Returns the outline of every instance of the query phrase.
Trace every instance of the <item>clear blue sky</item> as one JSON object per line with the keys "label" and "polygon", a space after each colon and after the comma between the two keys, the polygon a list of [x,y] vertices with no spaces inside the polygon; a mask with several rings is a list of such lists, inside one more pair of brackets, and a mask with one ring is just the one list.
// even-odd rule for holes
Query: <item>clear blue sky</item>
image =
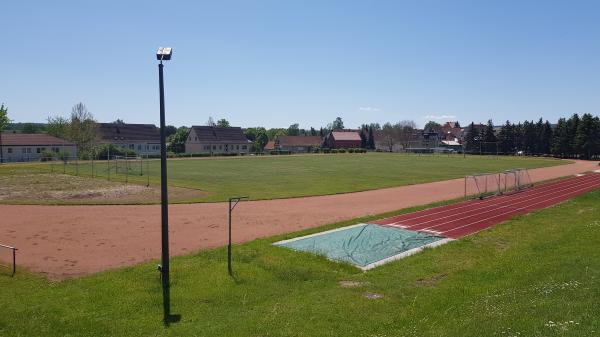
{"label": "clear blue sky", "polygon": [[228,119],[235,126],[287,127],[296,121],[303,128],[324,126],[340,115],[348,128],[367,122],[381,122],[411,119],[421,126],[428,119],[469,121],[537,119],[541,116],[551,120],[574,113],[598,113],[600,104],[600,1],[590,1],[217,1],[205,2],[161,1],[22,1],[4,1],[1,7],[0,34],[3,52],[0,76],[0,101],[8,105],[10,118],[19,122],[42,122],[50,115],[68,115],[72,105],[83,101],[99,121],[111,121],[120,118],[127,122],[158,123],[158,92],[155,50],[160,46],[174,47],[173,60],[165,65],[167,122],[176,125],[204,124],[209,116]]}

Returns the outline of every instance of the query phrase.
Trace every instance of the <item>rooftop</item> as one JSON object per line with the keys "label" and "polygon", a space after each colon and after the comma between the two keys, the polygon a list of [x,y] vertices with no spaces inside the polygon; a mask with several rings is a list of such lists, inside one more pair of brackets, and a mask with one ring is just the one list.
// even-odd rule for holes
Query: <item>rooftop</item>
{"label": "rooftop", "polygon": [[2,133],[1,138],[3,146],[33,146],[44,145],[48,146],[57,145],[73,145],[73,143],[47,134],[41,133],[37,134],[15,133]]}
{"label": "rooftop", "polygon": [[160,142],[160,133],[159,128],[152,124],[132,124],[110,123],[98,123],[98,128],[97,130],[100,140],[105,142],[124,141],[145,141]]}
{"label": "rooftop", "polygon": [[198,138],[197,142],[208,142],[212,143],[227,142],[249,142],[245,135],[240,127],[227,127],[205,126],[192,126],[192,129],[195,133]]}

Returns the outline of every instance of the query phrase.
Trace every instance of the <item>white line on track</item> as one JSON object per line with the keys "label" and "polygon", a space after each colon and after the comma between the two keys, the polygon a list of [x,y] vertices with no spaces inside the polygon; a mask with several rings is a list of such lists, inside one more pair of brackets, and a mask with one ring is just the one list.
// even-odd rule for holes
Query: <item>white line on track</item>
{"label": "white line on track", "polygon": [[[586,181],[578,184],[572,185],[568,188],[553,189],[553,192],[537,193],[535,198],[531,195],[527,195],[526,198],[516,198],[508,200],[504,199],[507,202],[503,202],[494,204],[489,204],[480,208],[472,208],[466,211],[451,214],[446,216],[440,217],[410,225],[405,223],[406,220],[399,221],[398,223],[403,223],[403,228],[410,229],[414,227],[424,225],[432,222],[436,222],[443,219],[452,218],[458,215],[462,215],[477,212],[471,215],[448,221],[445,224],[484,214],[495,211],[502,208],[511,207],[527,202],[558,193],[561,193],[565,191],[575,189],[580,186],[584,186],[590,183]],[[488,209],[487,211],[479,212],[484,209]],[[515,201],[520,200],[522,201],[515,202]],[[434,228],[434,226],[428,228]]]}
{"label": "white line on track", "polygon": [[[476,202],[468,202],[464,205],[459,207],[447,207],[441,206],[445,208],[435,212],[426,213],[421,215],[408,218],[402,218],[401,220],[387,224],[385,225],[392,225],[399,224],[404,221],[408,221],[443,213],[448,212],[453,212],[457,210],[467,208],[471,208],[474,206],[479,206],[489,204],[493,204],[492,200],[493,201],[501,200],[502,201],[508,199],[516,194],[506,194],[492,198],[489,198],[482,201]],[[537,188],[524,191],[519,194],[520,198],[510,198],[510,201],[528,197],[542,193],[559,187],[563,185],[559,182],[559,183],[543,185]],[[577,178],[571,182],[578,182],[587,180],[589,179]],[[429,211],[427,210],[422,210],[424,211],[414,212],[415,215]],[[586,177],[592,177],[592,175],[586,175]]]}
{"label": "white line on track", "polygon": [[[508,214],[513,213],[516,211],[522,210],[532,206],[546,202],[552,200],[561,198],[566,196],[575,195],[580,191],[584,191],[589,189],[592,190],[600,187],[600,183],[583,188],[551,198],[522,207],[502,213],[473,222],[457,227],[448,230],[442,231],[442,235],[443,234],[450,232],[482,222]],[[553,206],[552,204],[547,207]]]}
{"label": "white line on track", "polygon": [[[529,190],[515,196],[515,194],[501,196],[499,197],[487,199],[484,202],[470,203],[464,206],[446,209],[409,218],[404,218],[400,220],[386,225],[394,226],[398,225],[409,228],[419,224],[411,225],[404,224],[404,223],[418,219],[448,212],[452,212],[452,214],[448,216],[442,217],[443,218],[451,217],[459,214],[463,214],[478,210],[482,210],[491,207],[495,207],[509,203],[513,203],[518,200],[525,199],[529,200],[533,197],[539,195],[546,195],[551,192],[556,190],[563,191],[565,184],[557,183],[543,189],[541,188]],[[577,179],[574,184],[569,185],[572,187],[588,183],[588,180],[595,180],[596,177],[588,179]],[[456,213],[456,211],[464,208],[468,208],[467,211]],[[430,222],[440,218],[438,218],[428,221],[420,223],[421,224]]]}

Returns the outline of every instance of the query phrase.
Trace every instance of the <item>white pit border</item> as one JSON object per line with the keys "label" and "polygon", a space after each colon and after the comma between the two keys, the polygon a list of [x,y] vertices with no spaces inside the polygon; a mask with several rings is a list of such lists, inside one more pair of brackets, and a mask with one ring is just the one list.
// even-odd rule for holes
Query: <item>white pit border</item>
{"label": "white pit border", "polygon": [[[451,238],[446,238],[415,248],[403,252],[386,258],[369,264],[365,266],[359,266],[348,262],[327,258],[328,260],[339,263],[347,263],[365,272],[369,270],[393,261],[399,260],[409,256],[417,254],[427,248],[434,248],[456,240]],[[386,227],[378,224],[359,223],[354,225],[342,227],[331,230],[294,238],[273,243],[273,245],[280,246],[287,243],[297,241],[308,238],[345,230],[360,226],[371,225]]]}

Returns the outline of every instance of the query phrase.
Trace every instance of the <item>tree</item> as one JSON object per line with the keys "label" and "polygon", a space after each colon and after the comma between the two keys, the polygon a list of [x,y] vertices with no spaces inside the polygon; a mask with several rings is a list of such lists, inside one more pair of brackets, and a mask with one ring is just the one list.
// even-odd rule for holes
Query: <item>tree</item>
{"label": "tree", "polygon": [[67,139],[68,137],[69,121],[63,117],[59,116],[52,117],[51,116],[47,118],[47,123],[46,128],[48,134],[62,139]]}
{"label": "tree", "polygon": [[299,136],[300,134],[299,124],[298,123],[294,123],[296,124],[293,124],[288,127],[287,134],[290,136]]}
{"label": "tree", "polygon": [[36,124],[32,123],[24,123],[22,131],[23,133],[32,134],[38,133],[40,130],[40,129]]}
{"label": "tree", "polygon": [[578,123],[578,127],[575,138],[576,149],[578,150],[578,154],[585,159],[592,159],[598,152],[598,137],[600,128],[598,118],[586,113],[581,118],[580,123]]}
{"label": "tree", "polygon": [[2,137],[1,139],[2,132],[5,128],[10,122],[10,120],[8,117],[8,108],[3,105],[5,104],[1,104],[0,107],[0,164],[4,162],[3,154],[2,141]]}
{"label": "tree", "polygon": [[333,122],[331,125],[330,129],[335,130],[339,130],[344,129],[344,125],[343,121],[341,117],[337,117]]}
{"label": "tree", "polygon": [[230,123],[225,119],[223,118],[219,120],[218,119],[216,126],[219,127],[230,127]]}
{"label": "tree", "polygon": [[167,125],[165,128],[165,135],[167,138],[172,135],[176,133],[178,129],[178,128],[174,127],[176,126],[171,125]]}
{"label": "tree", "polygon": [[209,116],[209,118],[207,122],[206,121],[206,126],[212,126],[212,127],[216,126],[216,122],[215,124],[213,117]]}
{"label": "tree", "polygon": [[512,153],[516,152],[515,151],[515,137],[514,126],[507,120],[505,124],[503,125],[498,133],[499,151],[505,154]]}
{"label": "tree", "polygon": [[71,113],[71,118],[68,130],[68,137],[77,147],[79,157],[86,157],[91,154],[96,138],[96,123],[92,114],[89,112],[84,104],[81,102],[73,106]]}
{"label": "tree", "polygon": [[536,150],[537,136],[535,125],[532,121],[525,121],[523,124],[523,150],[528,154],[534,154]]}
{"label": "tree", "polygon": [[112,123],[119,125],[125,125],[125,123],[122,119],[118,119],[116,120]]}
{"label": "tree", "polygon": [[477,147],[477,142],[479,139],[479,133],[473,122],[467,127],[467,128],[464,139],[465,151],[474,151]]}
{"label": "tree", "polygon": [[559,156],[563,158],[569,154],[571,146],[571,141],[569,137],[569,133],[568,126],[567,122],[565,118],[560,118],[554,131],[552,139],[552,144],[551,151],[554,156]]}
{"label": "tree", "polygon": [[546,120],[539,128],[538,133],[538,153],[545,154],[551,154],[551,148],[553,133],[552,127],[549,121]]}
{"label": "tree", "polygon": [[167,139],[168,146],[167,150],[176,153],[181,153],[185,152],[185,144],[189,134],[190,129],[184,126],[176,129],[175,133],[169,135]]}
{"label": "tree", "polygon": [[576,142],[576,136],[580,121],[580,118],[578,114],[574,114],[567,122],[567,126],[568,136],[570,140],[569,152],[571,155],[571,157],[575,156],[579,153]]}
{"label": "tree", "polygon": [[439,133],[437,134],[441,133],[442,129],[442,125],[434,121],[429,121],[425,124],[424,129],[426,131],[430,130]]}
{"label": "tree", "polygon": [[368,148],[374,150],[375,148],[375,142],[373,130],[373,129],[372,125],[370,128],[369,126]]}
{"label": "tree", "polygon": [[315,130],[312,126],[310,129],[310,136],[317,136],[317,133],[316,128]]}

